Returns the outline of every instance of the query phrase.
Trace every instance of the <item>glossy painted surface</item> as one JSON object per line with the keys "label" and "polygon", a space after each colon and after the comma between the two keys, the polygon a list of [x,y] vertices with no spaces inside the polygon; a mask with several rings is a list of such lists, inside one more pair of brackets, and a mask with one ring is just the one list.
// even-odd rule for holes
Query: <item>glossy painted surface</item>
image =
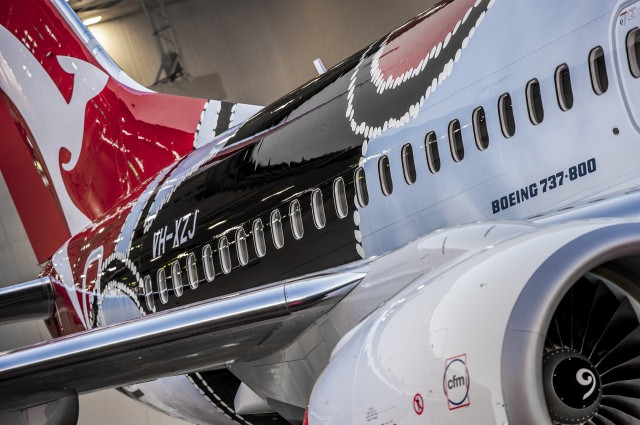
{"label": "glossy painted surface", "polygon": [[[639,185],[637,158],[640,153],[631,95],[640,83],[629,75],[626,53],[619,42],[633,23],[618,24],[618,17],[632,2],[589,2],[573,9],[555,1],[457,0],[442,3],[262,111],[241,126],[231,129],[233,105],[188,101],[184,114],[175,115],[160,96],[128,88],[88,53],[56,11],[46,3],[42,12],[72,45],[75,59],[91,81],[82,142],[65,151],[56,146],[64,191],[52,180],[58,197],[68,193],[72,203],[91,223],[58,248],[44,272],[56,277],[57,311],[50,327],[62,335],[187,306],[221,296],[231,296],[274,282],[389,254],[388,259],[435,230],[470,222],[537,217]],[[303,336],[287,334],[293,344],[263,362],[234,363],[228,367],[288,420],[299,420],[316,378],[329,361],[326,354],[306,352],[308,345],[330,350],[338,343],[367,357],[369,366],[397,352],[396,335],[405,323],[426,323],[414,314],[426,305],[439,308],[441,327],[427,330],[435,336],[449,325],[456,350],[431,356],[438,368],[423,361],[415,367],[426,373],[432,389],[443,362],[466,363],[475,349],[488,366],[482,399],[501,399],[498,386],[500,342],[462,351],[464,334],[455,302],[472,303],[462,288],[452,278],[443,279],[436,294],[404,308],[408,316],[358,332],[360,343],[339,339],[409,282],[403,279],[382,292],[363,292],[352,305],[346,298],[328,320],[346,319],[327,336],[317,324]],[[29,44],[30,27],[20,42],[8,29],[2,34],[35,72],[46,72],[57,88],[46,89],[67,100],[78,91],[68,73],[56,68],[70,62],[64,58],[44,67],[46,54]],[[440,423],[478,413],[465,397],[444,410],[441,397],[386,384],[374,396],[384,398],[389,388],[416,403],[413,414]],[[35,138],[43,131],[24,112],[7,82],[2,86],[8,108],[0,120],[14,124],[7,133],[13,142]],[[588,54],[600,45],[604,54],[609,90],[594,92]],[[557,103],[555,71],[564,63],[570,71],[574,101],[571,109]],[[533,78],[539,82],[544,115],[532,123],[524,88]],[[593,216],[637,214],[626,197],[621,210],[612,203],[582,213]],[[509,99],[515,125],[505,136],[499,112],[498,98]],[[343,423],[363,421],[366,401],[352,409],[339,401]],[[473,117],[480,106],[484,109],[487,141],[475,141]],[[433,130],[440,157],[428,166],[424,138]],[[356,385],[378,385],[376,371],[353,369]],[[501,280],[488,291],[499,301],[518,290]],[[475,323],[484,330],[504,327],[510,304],[505,302],[490,326]],[[367,195],[357,202],[354,174],[360,167],[367,181]],[[310,411],[309,424],[339,421],[318,407]],[[311,198],[321,191],[325,221],[314,215]],[[409,143],[415,168],[407,174],[403,153]],[[32,148],[46,175],[52,159]],[[317,391],[335,391],[334,379],[320,381]],[[424,266],[414,279],[446,271]],[[504,411],[489,408],[478,414],[503,419]],[[43,212],[47,213],[66,204],[52,198]],[[255,249],[256,232],[264,232],[264,249]],[[27,78],[11,66],[3,68],[4,75]],[[17,5],[0,23],[25,13]],[[257,369],[270,378],[262,382],[251,373]],[[404,378],[405,368],[396,376],[383,377],[385,382]],[[449,273],[455,277],[467,272],[464,266]],[[287,358],[295,349],[304,361]],[[298,210],[302,223],[291,226]],[[217,366],[236,360],[231,354]],[[377,328],[390,337],[376,337]],[[433,414],[422,411],[433,404]]]}
{"label": "glossy painted surface", "polygon": [[[576,279],[595,266],[613,259],[640,253],[638,221],[594,220],[550,226],[537,226],[522,222],[469,225],[439,232],[410,244],[402,250],[415,250],[414,261],[426,269],[439,256],[446,263],[418,277],[366,319],[335,348],[330,363],[316,383],[309,405],[309,424],[368,424],[374,416],[381,423],[426,424],[480,423],[485,424],[523,423],[546,423],[547,413],[541,388],[542,346],[535,347],[526,340],[542,341],[561,296]],[[392,265],[404,259],[392,253],[378,261]]]}
{"label": "glossy painted surface", "polygon": [[[264,110],[246,124],[218,151],[218,145],[207,154],[206,148],[195,152],[157,184],[152,202],[143,213],[135,231],[117,237],[132,240],[131,249],[123,258],[115,259],[116,273],[107,273],[102,277],[105,281],[140,280],[141,276],[150,275],[155,287],[157,270],[193,251],[199,259],[205,245],[212,245],[216,279],[213,285],[205,284],[203,263],[198,264],[199,288],[175,293],[172,280],[168,277],[169,296],[166,304],[158,297],[153,304],[157,310],[248,288],[258,284],[320,270],[353,261],[364,256],[353,182],[353,173],[365,150],[360,125],[344,119],[344,113],[366,107],[364,116],[371,116],[371,122],[388,121],[385,127],[400,127],[409,116],[383,119],[385,114],[410,106],[403,92],[426,93],[439,69],[445,69],[449,56],[453,57],[464,41],[464,32],[469,32],[487,6],[486,2],[470,9],[459,5],[443,9],[452,16],[432,10],[360,54],[354,56],[326,74]],[[461,30],[441,53],[436,43],[420,46],[422,50],[406,52],[416,63],[421,54],[430,67],[410,68],[420,74],[398,90],[382,94],[385,107],[369,110],[380,93],[369,92],[356,80],[364,67],[372,72],[406,73],[410,70],[380,68],[379,59],[387,43],[395,44],[408,32],[426,31],[427,23],[437,18]],[[265,225],[265,234],[271,235],[270,214],[277,208],[283,217],[284,243],[282,248],[267,237],[268,252],[264,258],[257,257],[255,250],[249,250],[249,266],[241,266],[233,241],[236,230],[241,226],[246,230],[248,246],[254,245],[250,230],[253,220],[260,218]],[[310,192],[318,188],[322,191],[327,222],[323,229],[316,229],[312,220]],[[289,203],[296,198],[302,206],[303,229],[307,229],[304,238],[296,239],[292,233],[288,212]],[[342,219],[338,213],[332,184],[339,176],[346,182],[347,215]],[[222,266],[218,240],[224,237],[231,241],[229,257],[232,263],[230,274]],[[135,272],[131,268],[119,269],[117,264],[128,260],[137,265]],[[75,244],[84,246],[86,239],[77,238]],[[372,131],[365,129],[365,137],[374,136]],[[108,249],[105,253],[106,263],[111,258]],[[87,258],[82,256],[78,260],[81,265]],[[464,22],[456,26],[453,18]],[[103,263],[103,269],[114,267]],[[74,251],[73,240],[68,248]],[[412,116],[417,109],[411,106]]]}
{"label": "glossy painted surface", "polygon": [[[148,316],[141,320],[117,324],[100,332],[92,331],[43,343],[33,349],[15,350],[0,357],[1,393],[0,409],[18,409],[51,401],[69,393],[79,393],[145,381],[161,375],[182,373],[206,367],[218,367],[226,363],[230,355],[239,361],[253,359],[275,351],[288,343],[290,336],[300,332],[328,311],[354,287],[365,276],[365,269],[359,270],[336,270],[332,273],[310,276],[269,285],[232,297],[224,297],[167,314]],[[255,327],[261,328],[263,332],[256,332]],[[32,391],[35,384],[39,391]]]}
{"label": "glossy painted surface", "polygon": [[[159,171],[192,150],[193,136],[205,101],[164,95],[129,87],[109,75],[50,2],[16,2],[3,8],[0,17],[3,62],[0,83],[3,99],[2,112],[9,138],[3,145],[3,175],[15,176],[8,184],[38,257],[43,262],[64,240],[101,216],[117,202]],[[46,230],[41,228],[42,214],[52,220],[62,218],[67,224],[50,222]],[[24,195],[25,178],[33,189],[43,193],[37,197]]]}
{"label": "glossy painted surface", "polygon": [[[105,273],[103,279],[137,281],[147,274],[157,289],[157,269],[166,268],[168,296],[166,305],[157,295],[154,304],[156,311],[251,287],[275,279],[316,271],[367,256],[385,253],[439,227],[474,220],[498,217],[491,208],[493,198],[512,190],[516,181],[536,181],[541,167],[526,168],[527,177],[518,174],[529,159],[518,154],[522,148],[539,155],[543,147],[516,147],[524,132],[555,132],[555,127],[541,125],[528,128],[518,112],[519,130],[509,146],[495,134],[496,109],[487,105],[488,136],[494,143],[483,152],[469,145],[471,112],[477,108],[476,97],[495,91],[497,98],[505,89],[497,77],[481,77],[497,67],[522,67],[505,56],[495,43],[511,42],[504,34],[510,27],[496,25],[509,8],[499,2],[480,1],[473,5],[460,2],[441,4],[316,80],[265,109],[226,140],[213,144],[216,148],[198,150],[149,187],[148,205],[137,205],[141,212],[135,230],[130,226],[116,238],[132,241],[129,250],[115,249],[120,259],[113,259],[114,273]],[[448,140],[439,139],[443,168],[435,175],[425,174],[423,138],[426,131],[447,124],[437,134],[446,136],[449,120],[460,116],[466,155],[457,162],[447,153]],[[198,289],[184,288],[181,295],[175,294],[168,266],[174,261],[181,261],[183,287],[187,281],[184,256],[192,252],[199,260],[206,245],[212,246],[216,279],[207,283],[202,262],[197,261]],[[566,199],[568,189],[562,189],[502,211],[499,216],[511,217],[544,210]],[[405,185],[398,141],[412,141],[416,155],[416,184]],[[376,159],[384,153],[390,158],[391,177],[396,190],[387,197],[378,189]],[[354,200],[353,173],[357,165],[362,165],[368,178],[369,204],[360,208]],[[310,192],[321,188],[329,223],[321,230],[313,225]],[[330,185],[340,175],[346,183],[349,216],[339,219]],[[304,237],[295,239],[288,214],[289,203],[296,198],[302,206]],[[252,222],[259,218],[265,224],[267,255],[260,258],[253,247]],[[249,262],[245,267],[239,263],[234,234],[241,225],[247,235]],[[271,236],[271,213],[278,208],[283,218],[284,246],[280,249]],[[551,170],[566,168],[585,156],[564,148],[565,155],[552,155]],[[598,140],[589,139],[598,155],[598,173],[612,177],[633,165],[604,170],[600,164],[609,160]],[[385,53],[389,47],[395,56],[404,40],[426,40],[413,48],[405,47],[403,66],[392,66]],[[229,253],[221,256],[232,260],[229,273],[221,266],[219,242],[224,236],[229,242]],[[592,194],[593,175],[572,185],[575,193]],[[598,99],[595,95],[572,108],[573,115],[585,113]],[[601,12],[603,6],[595,6],[569,22],[568,27]],[[468,67],[481,54],[496,55],[479,68]],[[547,111],[546,122],[559,119],[562,111]],[[425,39],[431,27],[451,29]],[[463,85],[479,96],[455,95]],[[71,241],[70,250],[87,242],[87,236]],[[527,41],[518,52],[535,51],[535,46]],[[573,83],[585,93],[582,80],[574,75]],[[530,18],[540,15],[548,9],[532,9]],[[117,265],[130,260],[136,269]],[[575,66],[586,67],[584,54]],[[81,267],[88,257],[81,256],[76,260]],[[540,59],[534,54],[524,57],[533,62]],[[522,95],[513,93],[513,102],[520,100]],[[546,62],[569,60],[560,56]],[[414,104],[409,93],[419,94]],[[464,110],[469,109],[468,118],[461,118]],[[606,23],[604,17],[592,25]],[[569,32],[578,40],[583,35]],[[99,245],[100,238],[89,245]]]}
{"label": "glossy painted surface", "polygon": [[53,283],[50,277],[46,277],[5,288],[0,288],[0,323],[10,323],[14,321],[37,320],[48,320],[53,316],[54,310],[54,302]]}

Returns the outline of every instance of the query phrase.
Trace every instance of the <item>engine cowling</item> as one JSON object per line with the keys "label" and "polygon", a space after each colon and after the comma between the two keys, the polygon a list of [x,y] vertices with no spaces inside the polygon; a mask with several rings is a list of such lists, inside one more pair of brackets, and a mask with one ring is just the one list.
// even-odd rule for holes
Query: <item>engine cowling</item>
{"label": "engine cowling", "polygon": [[459,259],[418,278],[375,312],[337,346],[327,367],[314,387],[308,410],[309,425],[337,423],[362,424],[572,424],[576,423],[625,424],[640,420],[640,409],[634,407],[640,394],[640,354],[640,223],[614,220],[597,220],[567,223],[518,232],[495,243],[483,245]]}

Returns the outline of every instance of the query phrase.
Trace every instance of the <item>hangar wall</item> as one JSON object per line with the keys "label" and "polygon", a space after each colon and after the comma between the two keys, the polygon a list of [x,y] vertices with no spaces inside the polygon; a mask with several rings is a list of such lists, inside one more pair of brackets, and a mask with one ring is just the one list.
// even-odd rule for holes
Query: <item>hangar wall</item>
{"label": "hangar wall", "polygon": [[[311,1],[289,0],[246,0],[239,2],[227,2],[219,0],[189,0],[166,6],[187,70],[194,81],[174,83],[153,89],[179,94],[266,105],[316,76],[313,60],[320,57],[328,68],[356,52],[434,4],[435,0],[410,0],[394,1],[380,0],[354,1],[332,0]],[[139,14],[91,26],[91,30],[118,64],[135,79],[145,86],[153,84],[159,65],[159,56],[145,14]]]}

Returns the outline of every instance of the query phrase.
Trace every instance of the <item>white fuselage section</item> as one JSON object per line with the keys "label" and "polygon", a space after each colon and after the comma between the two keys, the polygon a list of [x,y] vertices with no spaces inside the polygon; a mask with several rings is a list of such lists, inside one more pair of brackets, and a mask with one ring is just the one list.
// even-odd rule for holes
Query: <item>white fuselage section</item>
{"label": "white fuselage section", "polygon": [[[629,30],[640,24],[640,16],[620,24],[618,17],[631,2],[620,3],[614,8],[611,2],[584,2],[569,10],[566,4],[553,1],[534,2],[496,0],[446,79],[427,99],[416,117],[400,128],[390,129],[369,141],[362,160],[367,178],[370,198],[369,206],[360,209],[362,244],[367,256],[380,254],[400,247],[410,241],[435,229],[482,219],[525,218],[638,184],[639,171],[636,158],[640,153],[639,128],[634,118],[633,93],[640,92],[640,81],[630,74],[624,39]],[[599,45],[603,50],[609,89],[599,95],[594,92],[589,60],[590,52]],[[555,72],[562,63],[568,65],[574,101],[571,110],[562,111],[557,96]],[[539,81],[544,117],[541,123],[534,125],[529,115],[526,85],[532,78]],[[497,102],[504,92],[511,96],[516,133],[508,139],[503,135]],[[472,116],[478,106],[485,110],[490,145],[482,151],[476,146]],[[442,168],[435,174],[428,169],[424,137],[431,131],[436,132]],[[451,153],[448,128],[453,119],[459,119],[465,157],[457,163]],[[416,167],[416,182],[410,185],[405,182],[400,150],[407,142],[412,144]],[[388,155],[394,185],[392,195],[384,196],[379,183],[378,157]]]}

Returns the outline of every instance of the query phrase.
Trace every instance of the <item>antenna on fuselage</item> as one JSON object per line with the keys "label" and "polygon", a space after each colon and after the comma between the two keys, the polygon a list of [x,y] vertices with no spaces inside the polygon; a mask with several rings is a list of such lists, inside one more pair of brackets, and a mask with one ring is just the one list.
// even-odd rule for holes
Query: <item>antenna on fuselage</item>
{"label": "antenna on fuselage", "polygon": [[320,58],[318,58],[314,60],[313,63],[319,75],[324,74],[327,70],[322,61]]}

